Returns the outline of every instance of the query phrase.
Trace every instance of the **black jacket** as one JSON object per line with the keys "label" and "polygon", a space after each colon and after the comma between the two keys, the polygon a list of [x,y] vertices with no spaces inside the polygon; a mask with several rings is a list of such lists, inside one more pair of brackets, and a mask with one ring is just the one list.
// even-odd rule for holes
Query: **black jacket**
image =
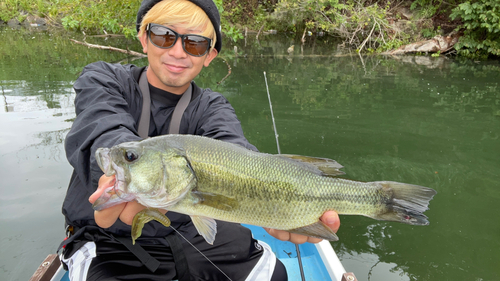
{"label": "black jacket", "polygon": [[[103,173],[97,165],[94,155],[98,147],[109,147],[123,142],[141,140],[137,129],[142,107],[142,95],[139,89],[138,80],[143,69],[132,65],[111,64],[104,62],[97,62],[86,66],[74,85],[76,93],[75,104],[77,116],[65,141],[65,147],[68,160],[74,169],[63,205],[62,211],[66,219],[66,223],[80,228],[89,225],[96,225],[92,207],[88,200],[89,196],[96,190],[98,181]],[[191,101],[183,115],[180,127],[180,134],[202,135],[238,144],[253,150],[257,149],[244,138],[240,123],[230,103],[220,94],[207,89],[201,89],[192,82],[193,92]],[[180,96],[166,92],[149,85],[151,97],[151,117],[149,136],[154,136],[167,134],[171,116]],[[163,237],[172,230],[155,222],[146,224],[142,237]],[[114,235],[130,236],[130,227],[119,220],[107,230]],[[192,224],[187,216],[169,213],[174,227],[187,228]]]}

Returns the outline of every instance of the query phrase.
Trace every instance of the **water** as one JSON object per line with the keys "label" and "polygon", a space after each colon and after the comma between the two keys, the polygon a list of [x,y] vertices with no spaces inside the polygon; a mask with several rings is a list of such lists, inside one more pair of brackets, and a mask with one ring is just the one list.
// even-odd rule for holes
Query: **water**
{"label": "water", "polygon": [[[401,58],[346,56],[337,54],[334,43],[308,40],[302,51],[296,39],[294,56],[288,56],[286,50],[295,39],[261,35],[261,42],[250,39],[238,42],[236,55],[231,42],[225,42],[225,50],[196,80],[200,86],[214,89],[224,94],[234,106],[243,126],[247,138],[262,151],[272,153],[277,151],[263,74],[266,71],[282,152],[332,158],[344,165],[347,178],[366,181],[379,180],[392,180],[428,186],[438,191],[427,213],[431,222],[430,226],[420,227],[377,221],[362,217],[341,216],[340,241],[332,243],[347,270],[354,272],[359,280],[500,280],[499,225],[496,216],[500,194],[499,172],[500,168],[500,63],[496,61],[476,62],[437,58]],[[84,65],[99,60],[118,62],[127,59],[123,54],[91,49],[71,43],[68,38],[83,39],[81,35],[43,31],[12,30],[4,27],[0,32],[0,80],[2,95],[0,99],[0,178],[0,247],[1,251],[0,280],[27,280],[47,254],[53,253],[64,236],[63,219],[60,211],[71,170],[65,159],[63,141],[74,117],[72,84]],[[140,50],[139,43],[120,39],[87,38],[87,42]],[[144,58],[132,62],[144,66],[147,62]],[[231,68],[231,75],[219,85],[228,72],[228,64]]]}

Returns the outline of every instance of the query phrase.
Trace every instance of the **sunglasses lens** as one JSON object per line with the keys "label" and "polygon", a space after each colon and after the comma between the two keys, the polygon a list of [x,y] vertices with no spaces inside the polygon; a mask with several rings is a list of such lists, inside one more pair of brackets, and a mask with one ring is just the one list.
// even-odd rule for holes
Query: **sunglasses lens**
{"label": "sunglasses lens", "polygon": [[151,26],[150,32],[150,36],[152,43],[159,47],[163,48],[167,48],[173,46],[176,40],[176,35],[170,30],[166,28],[159,26]]}
{"label": "sunglasses lens", "polygon": [[200,56],[205,54],[209,47],[209,43],[207,39],[203,37],[194,35],[189,35],[184,38],[184,45],[185,51],[194,56]]}
{"label": "sunglasses lens", "polygon": [[196,35],[179,35],[165,26],[157,25],[150,24],[149,30],[150,38],[151,42],[158,47],[163,48],[168,48],[172,47],[175,43],[178,36],[183,37],[183,47],[185,51],[189,54],[193,56],[201,56],[205,54],[208,50],[210,46],[210,40],[202,36]]}

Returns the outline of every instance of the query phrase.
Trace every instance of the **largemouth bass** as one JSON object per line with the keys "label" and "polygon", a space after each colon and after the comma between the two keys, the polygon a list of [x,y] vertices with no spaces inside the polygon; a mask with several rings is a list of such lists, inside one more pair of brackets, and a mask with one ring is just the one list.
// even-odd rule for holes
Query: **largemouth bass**
{"label": "largemouth bass", "polygon": [[344,173],[338,170],[343,167],[334,160],[294,155],[275,155],[251,151],[241,146],[205,137],[190,135],[166,135],[135,142],[122,143],[111,148],[99,148],[96,153],[98,164],[107,176],[116,175],[115,185],[108,188],[94,204],[94,209],[99,210],[124,202],[135,200],[149,208],[134,217],[132,232],[133,240],[139,236],[144,223],[154,219],[168,226],[171,222],[156,209],[163,209],[189,215],[198,231],[208,243],[213,243],[216,233],[216,220],[243,223],[282,230],[333,241],[339,240],[336,234],[319,220],[325,211],[332,210],[343,215],[361,215],[380,220],[395,221],[413,225],[425,225],[429,223],[423,212],[428,209],[429,202],[436,193],[433,189],[415,185],[387,181],[361,182],[336,177]]}

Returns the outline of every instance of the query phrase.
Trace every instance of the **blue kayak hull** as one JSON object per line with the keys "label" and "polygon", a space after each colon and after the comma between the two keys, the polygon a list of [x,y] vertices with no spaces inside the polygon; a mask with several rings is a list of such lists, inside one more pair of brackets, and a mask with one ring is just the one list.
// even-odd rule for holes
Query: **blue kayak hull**
{"label": "blue kayak hull", "polygon": [[[324,280],[340,280],[341,277],[345,270],[328,242],[325,242],[327,247],[326,251],[322,251],[317,244],[306,243],[299,245],[299,249],[303,267],[305,279],[317,281]],[[289,281],[302,281],[300,268],[295,244],[288,242],[278,240],[271,236],[261,227],[249,225],[243,225],[251,229],[255,239],[260,240],[268,244],[278,258],[286,266]]]}

